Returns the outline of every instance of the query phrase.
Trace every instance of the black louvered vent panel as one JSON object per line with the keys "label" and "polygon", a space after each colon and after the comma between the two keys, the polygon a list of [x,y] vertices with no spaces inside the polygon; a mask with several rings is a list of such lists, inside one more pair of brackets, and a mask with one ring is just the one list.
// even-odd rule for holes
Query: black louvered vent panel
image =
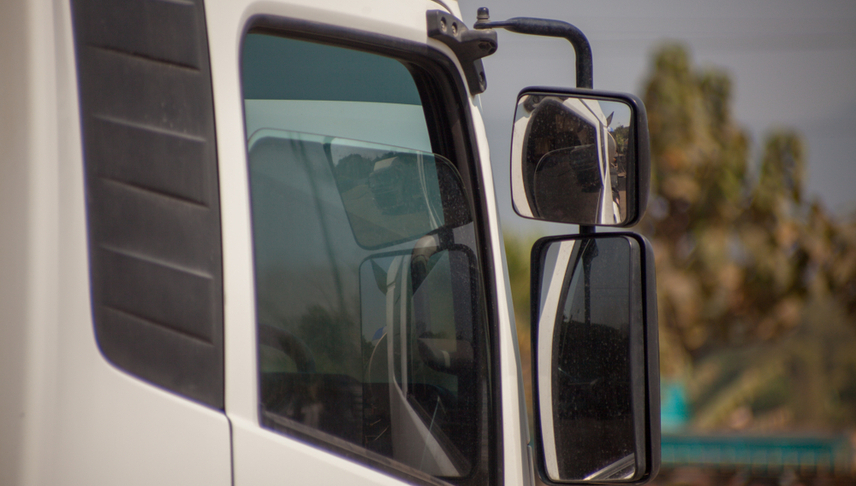
{"label": "black louvered vent panel", "polygon": [[223,408],[223,316],[221,240],[212,89],[202,1],[175,0],[72,0],[84,152],[93,312],[97,339],[103,354],[115,365],[150,382],[216,408]]}

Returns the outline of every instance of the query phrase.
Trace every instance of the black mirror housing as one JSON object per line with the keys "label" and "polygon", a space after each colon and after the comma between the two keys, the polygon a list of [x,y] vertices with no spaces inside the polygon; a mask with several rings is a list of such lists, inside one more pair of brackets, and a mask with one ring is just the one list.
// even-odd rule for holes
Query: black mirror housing
{"label": "black mirror housing", "polygon": [[580,89],[565,89],[532,87],[522,90],[518,97],[512,134],[511,165],[512,200],[516,212],[523,217],[547,221],[592,226],[630,227],[640,220],[647,205],[650,181],[650,156],[647,117],[643,102],[635,95]]}
{"label": "black mirror housing", "polygon": [[609,483],[642,484],[655,477],[660,464],[660,428],[659,371],[656,287],[652,246],[644,237],[631,233],[603,233],[543,238],[534,245],[532,253],[532,337],[535,411],[536,465],[542,480],[548,484],[594,484]]}

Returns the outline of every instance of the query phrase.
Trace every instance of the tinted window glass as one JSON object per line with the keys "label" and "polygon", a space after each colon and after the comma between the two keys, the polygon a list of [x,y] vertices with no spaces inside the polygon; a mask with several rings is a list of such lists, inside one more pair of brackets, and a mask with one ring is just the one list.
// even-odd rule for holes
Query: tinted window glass
{"label": "tinted window glass", "polygon": [[486,469],[488,411],[487,348],[479,265],[475,243],[475,224],[458,167],[433,151],[418,87],[407,66],[396,60],[358,51],[251,33],[244,46],[244,82],[255,257],[262,425],[379,464],[394,458],[398,469],[448,478],[469,478]]}

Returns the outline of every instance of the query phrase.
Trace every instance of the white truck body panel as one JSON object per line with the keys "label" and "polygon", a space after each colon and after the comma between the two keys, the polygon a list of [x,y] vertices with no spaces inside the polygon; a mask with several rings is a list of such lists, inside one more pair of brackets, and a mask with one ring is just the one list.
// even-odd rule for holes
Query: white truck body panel
{"label": "white truck body panel", "polygon": [[[0,439],[0,484],[40,485],[69,484],[282,484],[402,484],[399,479],[259,427],[254,286],[244,111],[240,82],[240,48],[248,19],[259,13],[345,26],[427,44],[457,61],[448,46],[427,38],[425,12],[442,6],[419,0],[346,1],[328,0],[205,2],[215,112],[223,247],[225,374],[225,410],[224,414],[174,395],[117,369],[101,355],[94,333],[90,294],[82,147],[71,11],[68,1],[5,2],[0,31],[3,58],[0,70],[4,94],[0,111],[4,159],[0,167],[0,231],[3,325],[0,341]],[[504,485],[530,484],[532,479],[520,367],[486,137],[477,100],[469,98],[481,162],[493,267],[501,270],[492,293],[497,296],[501,403]],[[446,1],[460,17],[456,3]]]}
{"label": "white truck body panel", "polygon": [[[4,136],[4,146],[13,148],[0,166],[6,200],[3,210],[2,256],[4,328],[0,353],[3,357],[1,424],[3,451],[0,461],[0,484],[231,484],[229,426],[226,417],[198,404],[173,395],[121,372],[103,358],[94,339],[90,304],[82,159],[70,9],[66,2],[24,2],[11,6],[2,35],[4,49],[18,49],[25,54],[0,68],[10,78],[17,75],[23,78],[4,82]],[[23,121],[22,130],[5,130],[11,120]],[[7,287],[19,287],[16,292],[7,291]]]}

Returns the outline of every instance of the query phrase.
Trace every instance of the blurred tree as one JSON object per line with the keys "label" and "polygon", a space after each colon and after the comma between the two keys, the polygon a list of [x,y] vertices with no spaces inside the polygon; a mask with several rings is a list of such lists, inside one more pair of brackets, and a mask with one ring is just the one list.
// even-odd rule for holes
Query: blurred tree
{"label": "blurred tree", "polygon": [[[733,429],[771,432],[804,428],[835,430],[856,426],[856,295],[856,222],[836,220],[818,201],[805,201],[805,149],[798,133],[779,129],[767,135],[757,168],[750,164],[750,139],[731,115],[731,81],[723,71],[695,69],[685,48],[670,44],[655,54],[643,97],[649,116],[652,163],[652,191],[647,213],[638,228],[653,242],[657,267],[660,325],[661,371],[665,379],[684,383],[693,413],[691,425],[697,429]],[[527,395],[531,413],[529,293],[529,239],[506,235],[505,245]]]}
{"label": "blurred tree", "polygon": [[726,74],[717,70],[696,71],[684,47],[669,44],[655,55],[643,98],[649,115],[652,163],[652,201],[640,228],[653,242],[656,254],[661,344],[661,370],[664,376],[687,380],[691,399],[697,408],[694,424],[703,428],[752,424],[756,413],[776,413],[782,426],[797,424],[813,426],[856,425],[856,398],[852,397],[856,372],[856,359],[851,359],[856,341],[853,314],[856,310],[856,224],[838,222],[817,202],[806,204],[803,192],[805,168],[803,144],[798,134],[783,129],[768,135],[758,170],[749,171],[749,135],[731,118],[731,82]]}

